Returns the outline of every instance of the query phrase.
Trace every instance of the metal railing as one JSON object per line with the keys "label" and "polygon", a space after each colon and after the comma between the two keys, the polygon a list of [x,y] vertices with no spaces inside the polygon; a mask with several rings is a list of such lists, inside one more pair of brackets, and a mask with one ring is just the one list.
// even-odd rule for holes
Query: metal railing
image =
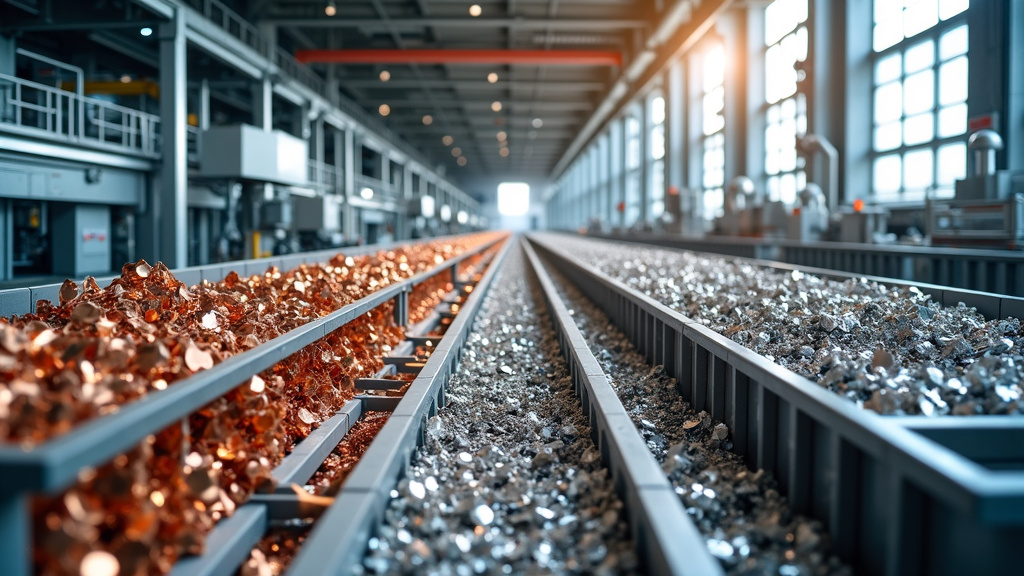
{"label": "metal railing", "polygon": [[307,162],[308,177],[308,181],[313,184],[319,189],[324,190],[341,190],[343,186],[342,178],[344,174],[343,170],[339,169],[333,165],[311,159]]}
{"label": "metal railing", "polygon": [[160,120],[158,116],[13,76],[0,73],[0,130],[14,131],[52,140],[68,142],[154,157],[158,156],[157,131]]}
{"label": "metal railing", "polygon": [[400,199],[400,195],[392,184],[385,183],[381,180],[363,175],[355,174],[354,179],[357,196],[363,188],[369,188],[373,190],[374,194],[372,199],[376,201],[396,201]]}

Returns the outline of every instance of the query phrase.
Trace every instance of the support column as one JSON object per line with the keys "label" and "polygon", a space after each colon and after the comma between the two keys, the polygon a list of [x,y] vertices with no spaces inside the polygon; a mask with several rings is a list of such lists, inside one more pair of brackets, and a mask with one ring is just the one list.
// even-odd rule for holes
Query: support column
{"label": "support column", "polygon": [[344,163],[344,185],[343,192],[345,196],[345,208],[343,216],[343,227],[346,240],[352,240],[359,237],[359,232],[356,228],[356,216],[355,209],[351,203],[356,194],[355,185],[355,157],[356,139],[352,128],[347,128],[344,133],[343,159]]}
{"label": "support column", "polygon": [[265,131],[271,131],[273,128],[273,112],[272,108],[273,94],[273,85],[269,76],[265,76],[263,79],[253,85],[253,124],[257,127],[261,128]]}
{"label": "support column", "polygon": [[13,269],[12,265],[13,255],[13,223],[12,212],[9,200],[0,197],[0,281],[12,279],[13,273]]}
{"label": "support column", "polygon": [[16,67],[15,63],[16,53],[16,42],[14,37],[9,37],[0,35],[0,74],[15,75]]}
{"label": "support column", "polygon": [[158,246],[159,259],[171,269],[187,266],[188,244],[187,213],[187,142],[186,127],[187,123],[186,106],[187,97],[185,20],[183,11],[177,11],[170,22],[160,25],[160,69],[159,74],[161,90],[160,107],[161,116],[162,158],[160,173],[160,191],[149,211],[156,217],[155,225],[159,229]]}
{"label": "support column", "polygon": [[651,139],[652,125],[650,114],[649,95],[642,97],[638,104],[640,119],[640,128],[641,132],[640,139],[640,200],[639,221],[645,223],[649,214],[649,204],[651,196],[650,190],[651,180],[650,174],[651,162]]}
{"label": "support column", "polygon": [[198,122],[198,128],[201,130],[208,130],[210,126],[210,88],[208,79],[203,78],[200,83],[198,99],[199,99]]}
{"label": "support column", "polygon": [[685,170],[688,165],[685,148],[686,136],[686,91],[685,73],[682,59],[672,62],[666,74],[666,118],[665,122],[666,136],[666,153],[665,157],[666,173],[666,186],[675,186],[681,189],[687,186],[685,175]]}

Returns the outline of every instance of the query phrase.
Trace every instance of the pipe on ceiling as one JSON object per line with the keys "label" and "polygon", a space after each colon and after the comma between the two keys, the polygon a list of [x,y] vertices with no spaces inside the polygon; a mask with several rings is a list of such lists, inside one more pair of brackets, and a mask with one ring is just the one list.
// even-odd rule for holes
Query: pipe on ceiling
{"label": "pipe on ceiling", "polygon": [[622,67],[622,54],[617,52],[585,50],[508,50],[496,49],[478,50],[432,49],[402,50],[394,49],[338,49],[334,50],[295,50],[295,58],[301,63],[358,64],[517,64],[555,66],[605,66]]}

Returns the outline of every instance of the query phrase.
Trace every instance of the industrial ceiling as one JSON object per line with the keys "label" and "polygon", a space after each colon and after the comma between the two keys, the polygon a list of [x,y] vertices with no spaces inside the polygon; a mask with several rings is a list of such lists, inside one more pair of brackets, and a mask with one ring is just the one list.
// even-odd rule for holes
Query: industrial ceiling
{"label": "industrial ceiling", "polygon": [[671,0],[348,0],[254,0],[244,13],[263,28],[276,27],[279,41],[325,77],[337,77],[340,91],[372,114],[388,113],[381,120],[469,188],[500,180],[544,181],[633,57],[643,48]]}

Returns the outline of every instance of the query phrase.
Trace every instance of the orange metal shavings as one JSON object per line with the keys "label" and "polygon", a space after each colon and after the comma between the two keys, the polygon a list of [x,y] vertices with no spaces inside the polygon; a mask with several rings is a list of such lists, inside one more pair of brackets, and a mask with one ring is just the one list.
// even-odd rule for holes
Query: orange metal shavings
{"label": "orange metal shavings", "polygon": [[314,474],[307,484],[312,487],[312,492],[317,495],[328,496],[333,496],[338,493],[347,478],[386,422],[391,413],[385,412],[368,412],[357,422],[351,428],[339,444]]}
{"label": "orange metal shavings", "polygon": [[311,530],[312,525],[299,527],[271,527],[266,534],[258,543],[251,552],[250,558],[236,572],[236,576],[279,576],[285,572],[292,561]]}
{"label": "orange metal shavings", "polygon": [[[302,266],[285,274],[273,267],[263,275],[242,278],[232,272],[223,281],[187,288],[161,264],[127,263],[120,277],[102,291],[90,277],[81,289],[69,280],[61,288],[59,305],[41,301],[35,314],[0,320],[0,441],[17,442],[27,447],[72,429],[77,423],[116,411],[121,406],[276,337],[392,283],[418,273],[488,238],[482,235],[463,239],[458,244],[428,244],[360,257],[337,256],[323,266]],[[255,490],[269,484],[270,471],[293,446],[354,395],[353,379],[371,376],[384,366],[380,358],[402,339],[402,328],[392,325],[392,303],[385,303],[192,414],[186,424],[172,426],[96,471],[84,471],[80,482],[55,498],[36,498],[34,523],[36,572],[44,574],[78,573],[89,552],[107,551],[118,560],[121,574],[166,573],[180,555],[201,552],[206,533]]]}

